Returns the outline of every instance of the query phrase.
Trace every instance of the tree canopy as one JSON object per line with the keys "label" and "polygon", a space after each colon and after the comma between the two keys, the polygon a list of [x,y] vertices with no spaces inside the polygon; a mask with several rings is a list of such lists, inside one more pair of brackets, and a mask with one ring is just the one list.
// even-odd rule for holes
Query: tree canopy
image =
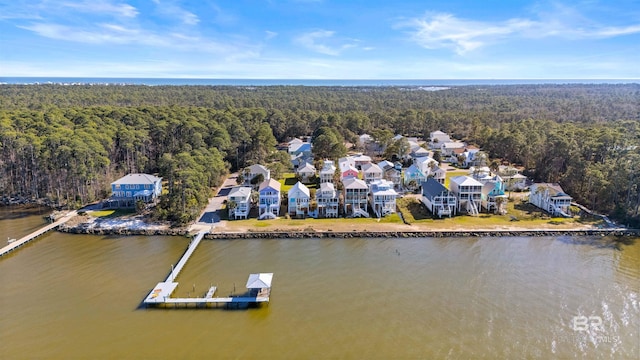
{"label": "tree canopy", "polygon": [[[109,196],[109,184],[126,173],[143,172],[158,174],[166,182],[166,191],[156,216],[179,222],[190,221],[206,202],[209,191],[227,172],[256,163],[264,163],[276,172],[286,171],[289,163],[274,150],[276,144],[296,136],[311,135],[316,158],[336,158],[346,154],[345,141],[357,143],[358,135],[369,133],[377,140],[391,146],[391,135],[399,134],[426,139],[431,131],[441,130],[455,137],[480,146],[492,158],[522,166],[536,181],[557,182],[580,203],[631,224],[640,224],[640,84],[468,86],[455,87],[441,91],[423,91],[418,88],[384,87],[320,87],[286,86],[252,87],[216,86],[68,86],[48,85],[0,85],[0,192],[2,196],[49,200],[54,204],[76,207]],[[405,153],[401,146],[397,154]]]}

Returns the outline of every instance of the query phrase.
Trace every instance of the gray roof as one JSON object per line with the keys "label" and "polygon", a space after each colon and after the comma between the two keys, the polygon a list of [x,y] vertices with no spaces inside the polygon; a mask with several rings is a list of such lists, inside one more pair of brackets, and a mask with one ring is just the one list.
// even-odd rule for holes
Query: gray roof
{"label": "gray roof", "polygon": [[450,191],[446,187],[433,178],[428,178],[427,181],[422,182],[422,195],[428,198],[432,198],[440,195],[444,192],[448,193]]}
{"label": "gray roof", "polygon": [[355,178],[348,178],[344,180],[343,181],[344,189],[367,189],[368,191],[368,187],[366,183],[362,180]]}
{"label": "gray roof", "polygon": [[121,185],[130,185],[135,184],[133,185],[144,184],[153,184],[161,180],[161,178],[148,174],[134,173],[136,174],[129,174],[113,182],[112,184]]}
{"label": "gray roof", "polygon": [[238,196],[247,197],[251,195],[252,188],[247,186],[239,186],[241,187],[236,187],[232,188],[228,194],[228,197],[233,197]]}
{"label": "gray roof", "polygon": [[270,187],[277,191],[280,191],[281,187],[281,183],[274,179],[265,180],[265,181],[259,185],[259,191],[261,191],[266,188],[269,187]]}

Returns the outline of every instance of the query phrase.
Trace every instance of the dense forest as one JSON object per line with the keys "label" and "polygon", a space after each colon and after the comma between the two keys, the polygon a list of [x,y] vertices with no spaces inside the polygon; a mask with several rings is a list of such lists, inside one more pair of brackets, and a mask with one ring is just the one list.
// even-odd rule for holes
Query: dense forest
{"label": "dense forest", "polygon": [[295,136],[312,135],[316,144],[322,144],[327,154],[345,152],[332,143],[344,140],[355,143],[359,134],[368,133],[379,137],[391,133],[424,138],[432,131],[440,130],[481,147],[493,158],[524,167],[528,175],[538,181],[558,182],[579,202],[597,211],[607,213],[627,224],[640,225],[640,85],[573,85],[461,86],[439,91],[427,91],[414,87],[313,87],[291,86],[249,87],[215,86],[0,85],[0,192],[2,196],[49,200],[55,204],[73,207],[107,197],[110,182],[129,172],[157,173],[167,181],[168,194],[164,196],[155,216],[182,223],[191,220],[205,204],[211,188],[230,170],[259,162],[268,164],[274,172],[285,171],[288,165],[286,154],[274,151],[276,144]]}

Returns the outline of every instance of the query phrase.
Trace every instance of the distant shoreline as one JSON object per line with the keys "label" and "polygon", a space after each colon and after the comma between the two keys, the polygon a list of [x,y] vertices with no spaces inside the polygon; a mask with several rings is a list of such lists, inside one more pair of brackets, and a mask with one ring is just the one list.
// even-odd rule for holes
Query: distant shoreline
{"label": "distant shoreline", "polygon": [[[124,85],[159,86],[311,86],[324,87],[328,86],[341,87],[399,87],[462,86],[519,85],[534,85],[617,84],[627,84],[640,83],[640,79],[326,79],[322,80],[316,79],[216,79],[194,78],[154,78],[96,77],[0,77],[0,84],[7,85],[45,85],[49,84],[66,85]],[[425,87],[424,91],[434,91]]]}

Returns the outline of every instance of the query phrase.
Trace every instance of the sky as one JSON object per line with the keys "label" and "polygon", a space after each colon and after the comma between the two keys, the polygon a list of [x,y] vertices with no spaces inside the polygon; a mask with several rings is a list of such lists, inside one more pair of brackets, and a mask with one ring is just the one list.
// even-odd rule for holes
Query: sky
{"label": "sky", "polygon": [[0,0],[0,76],[205,78],[230,79],[640,79],[640,0],[577,0],[572,1],[470,0],[393,1],[385,0],[116,0]]}

